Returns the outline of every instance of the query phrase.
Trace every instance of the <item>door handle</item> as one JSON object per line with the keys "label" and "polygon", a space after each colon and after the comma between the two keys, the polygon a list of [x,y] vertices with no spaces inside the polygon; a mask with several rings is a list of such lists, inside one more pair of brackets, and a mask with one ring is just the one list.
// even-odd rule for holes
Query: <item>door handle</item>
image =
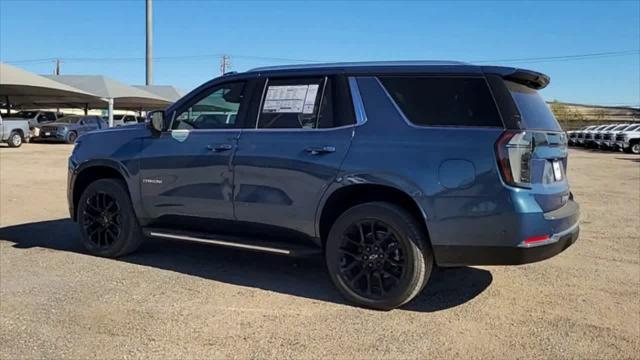
{"label": "door handle", "polygon": [[332,153],[336,151],[336,148],[333,146],[320,146],[316,147],[312,146],[305,149],[306,152],[312,155],[318,155],[323,154]]}
{"label": "door handle", "polygon": [[232,149],[234,147],[230,144],[218,144],[214,145],[209,145],[208,144],[207,149],[214,152],[219,152],[228,151]]}

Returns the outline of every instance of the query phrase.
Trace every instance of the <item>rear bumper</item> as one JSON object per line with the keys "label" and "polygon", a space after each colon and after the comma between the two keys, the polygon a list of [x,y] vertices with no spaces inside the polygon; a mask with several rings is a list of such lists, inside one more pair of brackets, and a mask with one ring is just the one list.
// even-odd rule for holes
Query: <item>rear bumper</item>
{"label": "rear bumper", "polygon": [[[466,225],[474,229],[471,237],[457,241],[436,242],[432,244],[436,262],[440,266],[493,265],[515,265],[535,262],[550,258],[562,252],[570,246],[579,238],[579,205],[571,198],[563,207],[549,212],[514,213],[509,216],[501,218],[497,224],[479,223],[475,225],[470,223]],[[496,226],[502,231],[493,231],[494,237],[490,238],[482,237],[489,231],[491,226]]]}
{"label": "rear bumper", "polygon": [[563,234],[554,234],[555,241],[547,243],[543,245],[532,247],[511,247],[497,246],[493,247],[459,246],[439,246],[434,249],[442,260],[438,265],[443,266],[484,265],[517,265],[531,263],[541,261],[552,257],[562,252],[575,243],[579,235],[579,225],[575,224],[569,231]]}

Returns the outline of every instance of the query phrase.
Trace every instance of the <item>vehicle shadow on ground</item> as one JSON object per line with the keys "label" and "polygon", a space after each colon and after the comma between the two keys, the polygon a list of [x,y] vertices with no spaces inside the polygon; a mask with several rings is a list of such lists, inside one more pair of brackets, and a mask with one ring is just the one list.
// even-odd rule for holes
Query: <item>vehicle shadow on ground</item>
{"label": "vehicle shadow on ground", "polygon": [[640,162],[640,158],[625,157],[625,158],[616,157],[617,160],[627,160],[633,162]]}
{"label": "vehicle shadow on ground", "polygon": [[[329,279],[322,257],[298,259],[244,251],[190,242],[150,239],[136,253],[115,260],[172,271],[221,282],[267,290],[322,301],[346,304]],[[433,312],[448,309],[466,303],[480,294],[491,284],[493,278],[489,271],[467,267],[435,270],[426,289],[413,301],[403,307],[404,310],[420,312]],[[84,253],[78,239],[76,225],[68,219],[59,219],[11,226],[0,228],[0,239],[14,243],[13,248],[24,249],[36,247],[79,253]]]}

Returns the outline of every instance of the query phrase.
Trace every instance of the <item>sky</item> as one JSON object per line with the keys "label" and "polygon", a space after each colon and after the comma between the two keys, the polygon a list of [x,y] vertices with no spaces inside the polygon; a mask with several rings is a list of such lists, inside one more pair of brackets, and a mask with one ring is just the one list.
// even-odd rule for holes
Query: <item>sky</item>
{"label": "sky", "polygon": [[[351,2],[253,1],[154,1],[154,84],[169,84],[188,91],[220,74],[220,55],[230,55],[232,71],[242,71],[261,66],[322,62],[399,60],[455,60],[481,64],[515,66],[543,72],[551,76],[551,84],[541,92],[546,99],[577,103],[640,106],[640,1],[507,1],[487,2],[473,1]],[[58,1],[0,0],[0,60],[36,73],[51,74],[55,66],[53,58],[61,58],[61,74],[100,74],[131,84],[145,84],[145,0],[96,0]],[[578,57],[565,57],[584,54],[603,54]]]}

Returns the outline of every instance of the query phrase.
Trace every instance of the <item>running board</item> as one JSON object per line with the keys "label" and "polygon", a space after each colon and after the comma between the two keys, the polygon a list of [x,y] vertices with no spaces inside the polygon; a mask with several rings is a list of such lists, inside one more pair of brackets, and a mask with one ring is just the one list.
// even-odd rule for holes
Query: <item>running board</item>
{"label": "running board", "polygon": [[144,231],[145,235],[149,237],[175,240],[188,241],[241,249],[287,256],[298,257],[320,255],[322,252],[320,248],[312,246],[307,246],[285,242],[270,242],[257,240],[254,238],[247,238],[234,236],[209,234],[179,231],[151,228],[146,228]]}

